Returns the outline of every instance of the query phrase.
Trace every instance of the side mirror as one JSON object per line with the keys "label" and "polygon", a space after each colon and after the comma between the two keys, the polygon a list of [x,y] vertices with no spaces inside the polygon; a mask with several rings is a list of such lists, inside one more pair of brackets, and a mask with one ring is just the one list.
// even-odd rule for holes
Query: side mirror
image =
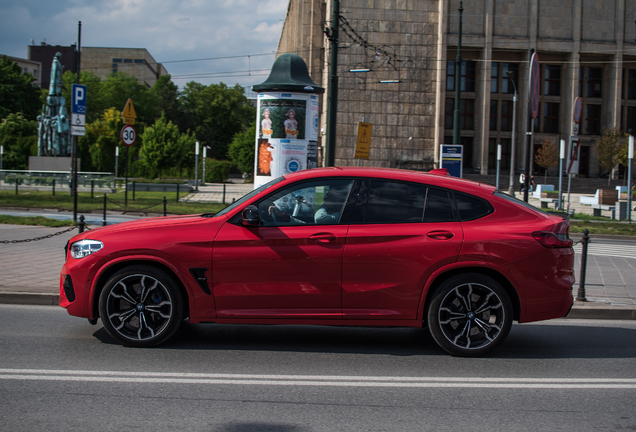
{"label": "side mirror", "polygon": [[258,226],[260,222],[260,215],[257,207],[253,205],[248,205],[242,212],[242,218],[241,223],[243,226],[247,226],[251,227]]}

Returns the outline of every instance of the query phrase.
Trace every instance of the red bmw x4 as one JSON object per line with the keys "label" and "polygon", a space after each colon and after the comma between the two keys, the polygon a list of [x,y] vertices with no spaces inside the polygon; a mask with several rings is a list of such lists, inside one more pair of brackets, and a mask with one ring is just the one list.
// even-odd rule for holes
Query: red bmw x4
{"label": "red bmw x4", "polygon": [[480,356],[489,352],[505,341],[513,321],[529,322],[566,316],[573,304],[574,258],[568,220],[546,213],[498,191],[494,187],[445,175],[439,170],[427,173],[387,169],[349,168],[312,169],[280,177],[251,192],[219,213],[146,219],[93,229],[72,238],[67,246],[67,258],[60,275],[60,304],[71,315],[83,317],[94,323],[99,318],[111,337],[125,345],[142,347],[155,346],[169,339],[186,317],[192,323],[304,324],[316,325],[428,327],[437,344],[455,356]]}

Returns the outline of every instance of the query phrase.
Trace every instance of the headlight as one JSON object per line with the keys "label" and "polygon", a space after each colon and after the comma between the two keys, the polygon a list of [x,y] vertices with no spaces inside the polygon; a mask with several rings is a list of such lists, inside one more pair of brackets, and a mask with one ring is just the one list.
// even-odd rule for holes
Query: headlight
{"label": "headlight", "polygon": [[72,257],[76,259],[80,259],[89,255],[103,248],[103,243],[99,241],[95,240],[82,240],[72,244],[70,250]]}

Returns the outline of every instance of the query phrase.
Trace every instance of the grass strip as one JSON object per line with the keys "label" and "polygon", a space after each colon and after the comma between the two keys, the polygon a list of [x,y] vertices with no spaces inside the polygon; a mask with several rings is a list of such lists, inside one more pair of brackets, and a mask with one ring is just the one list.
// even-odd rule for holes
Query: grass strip
{"label": "grass strip", "polygon": [[27,217],[7,215],[0,215],[0,224],[23,225],[30,225],[50,227],[56,227],[73,226],[76,224],[71,220],[60,220],[48,218],[41,216],[31,216]]}

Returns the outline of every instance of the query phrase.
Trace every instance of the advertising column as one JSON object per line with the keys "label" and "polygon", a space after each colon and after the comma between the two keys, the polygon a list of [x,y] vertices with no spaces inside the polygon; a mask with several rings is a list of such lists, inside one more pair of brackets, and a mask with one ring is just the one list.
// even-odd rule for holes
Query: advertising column
{"label": "advertising column", "polygon": [[258,99],[259,127],[257,131],[257,139],[255,173],[255,188],[279,176],[317,166],[318,106],[318,96],[304,93],[260,93]]}

